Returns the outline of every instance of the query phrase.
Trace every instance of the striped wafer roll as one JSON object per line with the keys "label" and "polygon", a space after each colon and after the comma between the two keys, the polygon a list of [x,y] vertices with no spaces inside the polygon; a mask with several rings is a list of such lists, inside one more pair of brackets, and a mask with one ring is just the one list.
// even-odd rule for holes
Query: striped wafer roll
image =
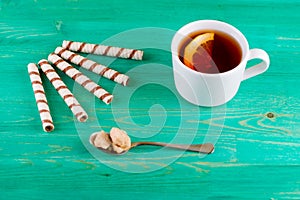
{"label": "striped wafer roll", "polygon": [[48,104],[45,93],[40,76],[40,74],[37,65],[33,63],[29,63],[27,67],[30,78],[32,85],[33,90],[40,116],[40,118],[42,122],[43,130],[46,132],[51,132],[54,128],[53,121],[50,112]]}
{"label": "striped wafer roll", "polygon": [[123,48],[110,46],[103,45],[97,44],[93,44],[81,42],[77,42],[64,40],[62,44],[62,47],[72,51],[73,51],[92,54],[109,56],[123,58],[139,60],[142,60],[143,55],[143,51],[134,49]]}
{"label": "striped wafer roll", "polygon": [[112,100],[113,96],[110,94],[105,90],[80,72],[75,68],[70,65],[70,64],[54,53],[52,53],[48,56],[48,60],[52,63],[71,78],[74,80],[98,98],[107,104],[109,104]]}
{"label": "striped wafer roll", "polygon": [[77,100],[64,83],[54,69],[48,62],[47,60],[43,59],[41,60],[40,60],[38,64],[39,64],[42,70],[46,75],[49,80],[70,109],[79,122],[85,122],[88,118],[88,116],[84,109],[81,106]]}
{"label": "striped wafer roll", "polygon": [[57,47],[55,50],[55,53],[66,60],[82,67],[88,70],[105,77],[116,82],[125,86],[127,85],[129,78],[129,77],[116,71],[105,66],[97,63],[82,56],[74,53],[65,49],[61,47]]}

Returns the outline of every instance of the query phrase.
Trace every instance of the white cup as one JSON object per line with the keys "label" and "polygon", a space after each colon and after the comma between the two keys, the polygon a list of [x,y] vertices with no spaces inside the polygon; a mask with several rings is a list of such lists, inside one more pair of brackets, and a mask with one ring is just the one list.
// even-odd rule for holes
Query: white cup
{"label": "white cup", "polygon": [[[209,107],[221,105],[227,102],[233,98],[237,92],[241,81],[248,79],[264,72],[268,69],[270,62],[268,54],[263,49],[249,49],[249,45],[244,35],[237,29],[231,25],[220,21],[212,20],[200,20],[198,21],[192,22],[184,26],[177,31],[173,38],[171,46],[174,77],[177,90],[182,97],[193,104],[201,106],[205,106]],[[192,34],[202,30],[209,30],[222,32],[234,38],[240,46],[242,53],[242,57],[241,61],[237,66],[230,70],[225,72],[210,74],[196,71],[184,65],[179,57],[179,49],[181,46],[183,41]],[[261,62],[251,67],[246,68],[246,63],[252,59],[260,59]]]}

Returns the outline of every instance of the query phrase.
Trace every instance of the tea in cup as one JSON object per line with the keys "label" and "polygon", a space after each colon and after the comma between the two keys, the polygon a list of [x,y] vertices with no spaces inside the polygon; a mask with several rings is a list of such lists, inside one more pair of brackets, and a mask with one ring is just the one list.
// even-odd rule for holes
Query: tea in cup
{"label": "tea in cup", "polygon": [[[249,49],[249,45],[244,35],[237,29],[231,25],[224,22],[213,20],[200,20],[188,24],[179,29],[173,38],[171,46],[174,77],[176,87],[181,96],[188,101],[196,105],[209,107],[221,105],[232,99],[238,91],[241,81],[248,79],[264,72],[268,69],[270,62],[268,54],[263,49]],[[246,63],[252,59],[261,59],[260,63],[251,67],[246,68]]]}

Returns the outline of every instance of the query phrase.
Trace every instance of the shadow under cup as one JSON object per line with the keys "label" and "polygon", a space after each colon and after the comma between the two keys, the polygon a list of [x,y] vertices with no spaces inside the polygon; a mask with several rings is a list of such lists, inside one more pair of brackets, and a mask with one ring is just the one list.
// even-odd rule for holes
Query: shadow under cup
{"label": "shadow under cup", "polygon": [[[243,34],[236,28],[226,23],[214,20],[200,20],[187,24],[177,31],[173,38],[171,48],[172,52],[172,56],[174,79],[177,90],[182,97],[191,103],[196,105],[209,107],[221,105],[229,101],[234,97],[238,90],[240,83],[243,79],[244,74],[249,52],[249,46],[247,41]],[[202,32],[207,32],[208,30],[219,34],[222,33],[231,38],[235,41],[237,46],[240,50],[239,61],[229,69],[221,71],[215,71],[211,73],[200,72],[190,68],[183,63],[182,56],[182,49],[188,39],[192,35],[196,35]]]}

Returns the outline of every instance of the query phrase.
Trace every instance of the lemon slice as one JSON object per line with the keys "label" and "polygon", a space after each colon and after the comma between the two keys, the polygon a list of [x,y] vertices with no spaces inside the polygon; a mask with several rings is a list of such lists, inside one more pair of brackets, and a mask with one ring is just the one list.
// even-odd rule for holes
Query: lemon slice
{"label": "lemon slice", "polygon": [[199,71],[204,71],[200,68],[206,67],[204,68],[209,68],[209,63],[213,62],[212,61],[212,57],[211,59],[213,49],[214,35],[216,34],[209,32],[208,33],[204,33],[196,37],[185,47],[183,61],[185,65],[192,69]]}

